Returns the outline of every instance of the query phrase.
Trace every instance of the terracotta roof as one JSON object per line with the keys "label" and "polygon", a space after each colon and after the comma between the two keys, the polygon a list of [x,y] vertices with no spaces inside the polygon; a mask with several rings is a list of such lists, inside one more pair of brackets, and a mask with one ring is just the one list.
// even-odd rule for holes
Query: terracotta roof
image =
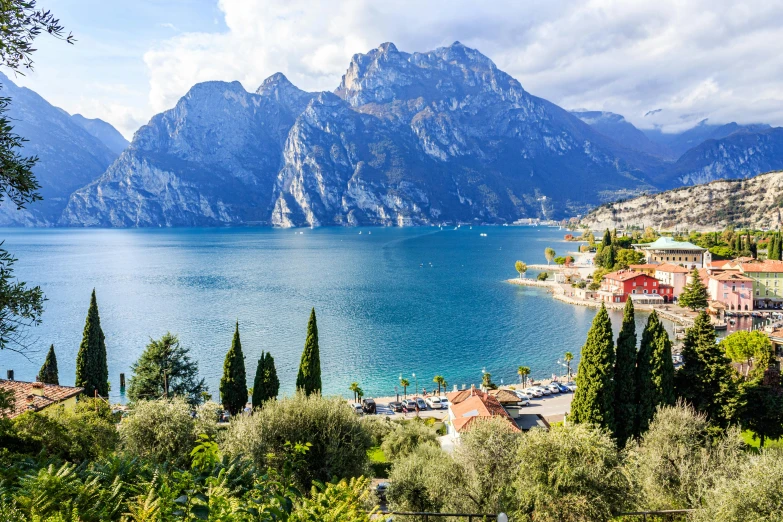
{"label": "terracotta roof", "polygon": [[469,429],[470,425],[475,422],[474,419],[497,417],[502,417],[508,420],[513,429],[519,431],[519,429],[497,399],[493,396],[479,390],[471,389],[447,394],[450,404],[450,408],[454,417],[452,424],[454,428],[458,433]]}
{"label": "terracotta roof", "polygon": [[723,272],[715,274],[708,276],[712,279],[720,281],[743,281],[741,282],[749,281],[753,282],[753,279],[742,275],[736,272]]}
{"label": "terracotta roof", "polygon": [[627,270],[619,270],[621,271],[612,272],[605,275],[603,279],[609,279],[619,281],[625,281],[633,279],[639,277],[650,277],[649,275],[638,272],[635,272]]}
{"label": "terracotta roof", "polygon": [[661,265],[656,264],[649,263],[645,264],[635,264],[629,265],[629,268],[633,270],[643,270],[654,269],[660,266]]}
{"label": "terracotta roof", "polygon": [[656,271],[668,272],[673,273],[690,273],[690,270],[682,266],[669,263],[665,263],[657,266]]}
{"label": "terracotta roof", "polygon": [[503,389],[499,389],[497,390],[489,390],[489,394],[494,397],[502,404],[516,404],[520,402],[519,398],[516,394],[509,390]]}
{"label": "terracotta roof", "polygon": [[8,417],[12,418],[22,414],[26,411],[38,411],[46,407],[75,396],[82,392],[84,388],[76,387],[71,387],[29,382],[4,380],[0,379],[0,389],[9,390],[14,393],[14,408]]}
{"label": "terracotta roof", "polygon": [[766,260],[762,262],[757,262],[737,263],[743,272],[761,273],[765,272],[778,273],[783,273],[783,261]]}
{"label": "terracotta roof", "polygon": [[714,260],[706,266],[709,268],[721,268],[725,265],[732,262],[731,260]]}

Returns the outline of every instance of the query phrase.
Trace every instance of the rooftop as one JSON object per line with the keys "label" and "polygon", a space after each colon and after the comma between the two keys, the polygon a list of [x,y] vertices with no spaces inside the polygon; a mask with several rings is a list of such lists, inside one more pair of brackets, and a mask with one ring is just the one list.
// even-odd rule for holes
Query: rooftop
{"label": "rooftop", "polygon": [[642,277],[646,278],[655,279],[648,275],[640,272],[636,272],[629,270],[620,270],[618,271],[609,273],[604,276],[604,279],[608,279],[618,281],[627,281],[635,278]]}
{"label": "rooftop", "polygon": [[639,244],[638,246],[643,249],[662,250],[690,250],[702,252],[708,250],[686,241],[675,241],[672,237],[664,236],[658,239],[654,242],[649,244]]}
{"label": "rooftop", "polygon": [[84,388],[63,386],[33,382],[13,381],[0,379],[0,389],[11,391],[14,395],[14,407],[9,416],[11,418],[18,416],[27,411],[38,411],[46,407],[75,396],[82,392]]}
{"label": "rooftop", "polygon": [[748,282],[752,282],[754,279],[742,275],[736,272],[723,272],[715,274],[708,276],[712,279],[719,281],[731,281]]}
{"label": "rooftop", "polygon": [[682,266],[669,263],[664,263],[656,266],[656,271],[674,273],[689,273],[692,271]]}
{"label": "rooftop", "polygon": [[473,389],[454,392],[447,395],[454,418],[452,422],[454,429],[458,432],[467,431],[477,418],[483,418],[502,417],[508,420],[511,427],[515,430],[519,430],[516,424],[497,399],[493,396],[479,390]]}
{"label": "rooftop", "polygon": [[[738,266],[742,272],[761,273],[783,273],[783,261],[765,260],[766,261],[746,262],[742,262],[731,265],[733,267]],[[727,266],[723,268],[729,268]]]}

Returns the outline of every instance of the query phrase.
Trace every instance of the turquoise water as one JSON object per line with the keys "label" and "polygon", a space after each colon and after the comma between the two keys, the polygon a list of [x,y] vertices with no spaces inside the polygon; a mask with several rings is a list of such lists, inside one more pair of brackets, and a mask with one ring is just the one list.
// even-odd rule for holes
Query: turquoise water
{"label": "turquoise water", "polygon": [[[42,325],[30,330],[29,342],[38,350],[28,360],[7,350],[0,352],[0,373],[11,367],[20,381],[34,378],[50,343],[56,346],[61,384],[73,384],[77,353],[92,288],[96,289],[108,353],[112,398],[119,399],[119,373],[127,373],[149,340],[170,331],[189,347],[215,397],[226,351],[230,346],[234,323],[238,319],[250,387],[261,350],[274,354],[283,392],[292,392],[311,306],[318,316],[324,393],[350,395],[346,387],[356,380],[368,395],[392,394],[400,374],[430,390],[434,374],[442,374],[452,386],[480,382],[482,368],[491,373],[495,382],[515,382],[518,365],[531,366],[534,377],[547,377],[558,370],[557,359],[570,350],[577,356],[596,310],[556,302],[544,291],[507,284],[503,280],[516,276],[513,262],[544,263],[544,248],[551,245],[559,254],[576,245],[562,242],[564,231],[543,227],[463,227],[458,230],[431,228],[332,228],[296,230],[248,229],[78,230],[73,229],[1,230],[6,248],[19,258],[16,272],[22,280],[42,286],[48,298]],[[621,315],[612,313],[616,333]]]}

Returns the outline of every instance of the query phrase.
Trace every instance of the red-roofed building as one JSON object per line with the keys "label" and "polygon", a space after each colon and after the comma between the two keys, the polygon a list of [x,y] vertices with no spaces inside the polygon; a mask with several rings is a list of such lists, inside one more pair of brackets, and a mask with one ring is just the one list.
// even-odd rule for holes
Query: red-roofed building
{"label": "red-roofed building", "polygon": [[661,297],[663,302],[671,302],[673,295],[673,290],[671,286],[663,285],[655,278],[644,273],[628,270],[619,270],[605,275],[601,283],[601,288],[597,293],[599,300],[606,302],[623,303],[632,295],[647,296],[652,300],[657,300],[657,296]]}
{"label": "red-roofed building", "polygon": [[468,390],[464,390],[447,394],[449,402],[449,414],[448,419],[449,433],[455,441],[459,439],[460,435],[471,428],[478,420],[499,417],[507,420],[510,428],[516,431],[520,431],[513,419],[503,407],[496,397],[472,387]]}
{"label": "red-roofed building", "polygon": [[668,263],[657,265],[653,275],[661,285],[666,285],[672,287],[672,295],[676,298],[680,296],[686,285],[687,281],[687,277],[690,271],[686,268],[679,265]]}
{"label": "red-roofed building", "polygon": [[0,414],[12,418],[22,414],[27,411],[39,411],[54,404],[60,404],[69,409],[75,407],[78,395],[83,392],[83,388],[44,384],[40,382],[28,382],[0,379],[0,389],[10,391],[13,395],[13,410],[0,413]]}
{"label": "red-roofed building", "polygon": [[753,296],[753,279],[734,271],[724,271],[713,274],[707,274],[707,288],[711,300],[720,302],[729,310],[733,311],[736,310],[749,311],[754,309]]}

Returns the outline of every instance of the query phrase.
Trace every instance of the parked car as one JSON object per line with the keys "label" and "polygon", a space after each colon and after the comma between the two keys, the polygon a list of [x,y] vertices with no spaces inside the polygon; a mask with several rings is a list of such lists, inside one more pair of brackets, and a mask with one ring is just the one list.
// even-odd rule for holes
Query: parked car
{"label": "parked car", "polygon": [[524,406],[529,406],[530,402],[529,398],[523,394],[517,396],[519,400],[519,403]]}
{"label": "parked car", "polygon": [[531,387],[524,390],[524,392],[530,396],[537,397],[541,397],[543,394],[543,392],[533,387]]}
{"label": "parked car", "polygon": [[431,396],[426,399],[426,403],[432,410],[442,409],[442,404],[439,397],[435,396]]}
{"label": "parked car", "polygon": [[575,392],[577,388],[577,386],[575,382],[572,381],[565,384],[565,385],[571,392]]}
{"label": "parked car", "polygon": [[416,398],[416,403],[418,406],[420,410],[427,410],[427,405],[423,398]]}
{"label": "parked car", "polygon": [[388,407],[391,411],[396,412],[402,412],[403,408],[403,402],[394,401],[389,403],[388,402]]}
{"label": "parked car", "polygon": [[384,482],[381,482],[376,485],[375,492],[376,496],[380,502],[386,502],[386,494],[388,487],[388,483]]}
{"label": "parked car", "polygon": [[529,401],[532,397],[528,394],[523,391],[519,390],[515,390],[514,392],[516,396],[520,398],[521,399],[527,400]]}
{"label": "parked car", "polygon": [[564,384],[562,383],[556,383],[560,390],[560,391],[564,393],[572,391]]}
{"label": "parked car", "polygon": [[350,405],[355,414],[362,415],[363,413],[363,409],[361,404],[357,403],[351,403]]}
{"label": "parked car", "polygon": [[533,388],[536,389],[540,391],[543,395],[551,395],[552,391],[547,388],[542,386],[537,386]]}
{"label": "parked car", "polygon": [[415,411],[416,407],[416,401],[412,399],[407,399],[409,400],[404,401],[405,407],[410,411]]}
{"label": "parked car", "polygon": [[441,396],[439,397],[443,409],[448,409],[448,408],[450,404],[447,397],[445,396]]}
{"label": "parked car", "polygon": [[546,389],[549,389],[552,394],[555,394],[560,393],[560,389],[558,384],[553,382],[545,386]]}
{"label": "parked car", "polygon": [[366,398],[362,400],[362,408],[365,414],[375,414],[377,409],[376,404],[374,400],[370,398]]}

